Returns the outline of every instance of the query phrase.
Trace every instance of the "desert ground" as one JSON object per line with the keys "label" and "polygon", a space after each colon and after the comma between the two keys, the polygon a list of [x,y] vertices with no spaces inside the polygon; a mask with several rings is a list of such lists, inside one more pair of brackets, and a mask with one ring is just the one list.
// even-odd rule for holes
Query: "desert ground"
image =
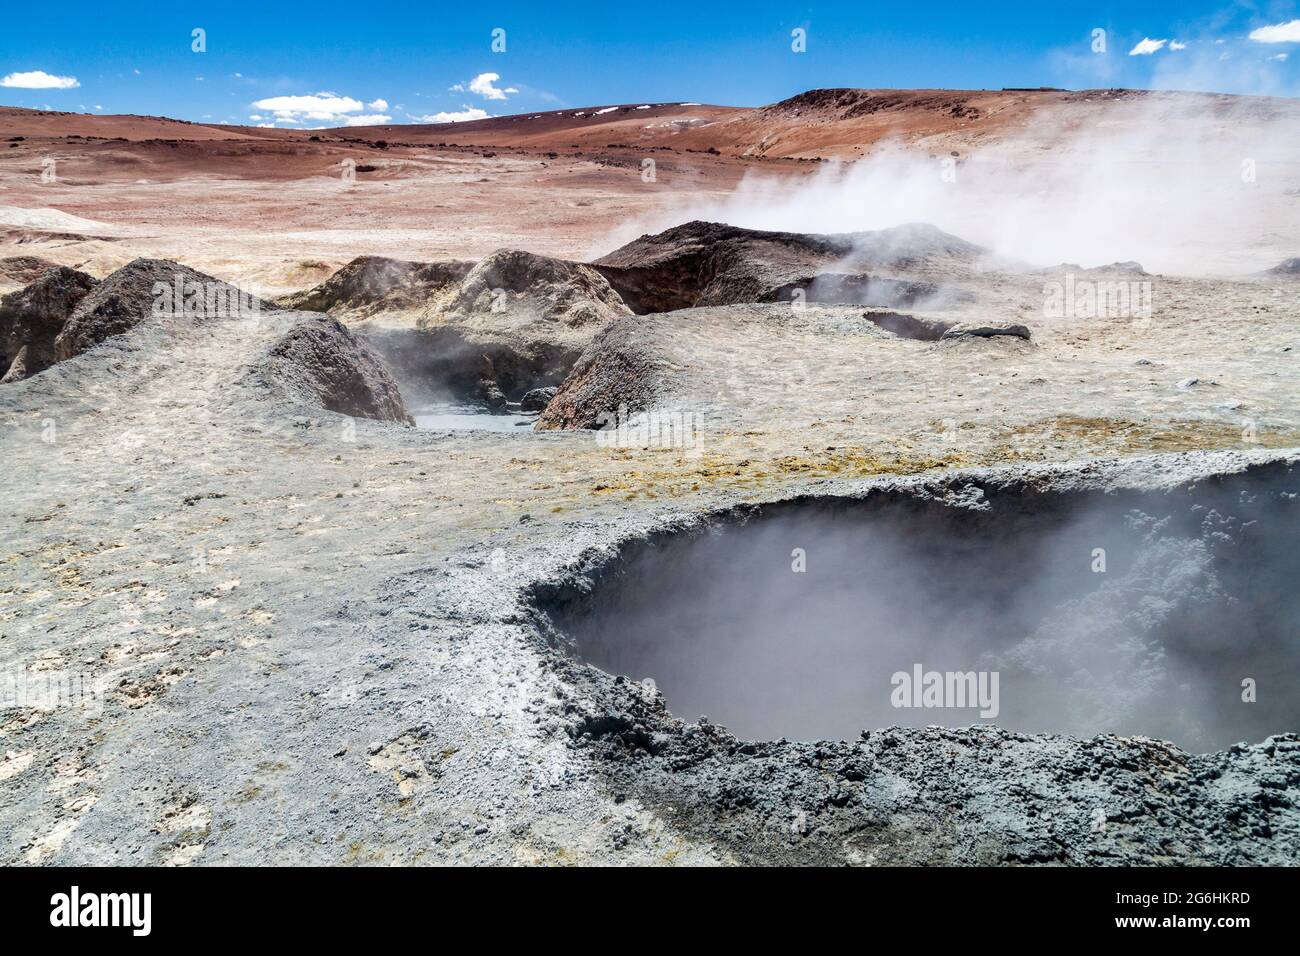
{"label": "desert ground", "polygon": [[[813,91],[766,108],[626,103],[449,125],[288,131],[0,108],[0,427],[5,516],[0,583],[0,672],[83,676],[97,706],[0,709],[0,861],[7,863],[629,863],[1238,864],[1294,862],[1300,855],[1300,752],[1293,549],[1299,524],[1300,108],[1285,100],[1121,91]],[[835,680],[867,627],[913,635],[978,634],[1008,683],[1004,720],[864,717],[853,696],[890,692]],[[176,278],[256,296],[253,308],[156,309],[156,285]],[[478,418],[459,428],[423,409],[454,405]],[[1127,297],[1109,312],[1085,297],[1116,288]],[[876,588],[892,596],[864,607],[850,597]],[[1259,681],[1259,701],[1241,703],[1241,680]],[[827,722],[800,722],[820,696]]]}

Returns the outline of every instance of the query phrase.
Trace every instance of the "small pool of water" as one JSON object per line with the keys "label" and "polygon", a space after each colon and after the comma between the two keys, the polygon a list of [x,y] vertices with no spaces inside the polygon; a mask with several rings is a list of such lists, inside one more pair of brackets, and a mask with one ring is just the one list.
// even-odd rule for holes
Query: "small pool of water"
{"label": "small pool of water", "polygon": [[411,412],[418,428],[433,430],[455,430],[472,429],[509,432],[522,432],[530,429],[536,419],[536,415],[526,415],[515,412],[499,412],[482,406],[456,403],[430,403],[413,408]]}

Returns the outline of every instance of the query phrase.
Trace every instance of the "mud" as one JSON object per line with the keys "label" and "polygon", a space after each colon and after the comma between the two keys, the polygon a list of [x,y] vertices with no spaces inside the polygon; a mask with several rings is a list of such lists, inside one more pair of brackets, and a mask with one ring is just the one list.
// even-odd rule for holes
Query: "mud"
{"label": "mud", "polygon": [[[1300,656],[1290,639],[1290,622],[1300,611],[1289,594],[1300,475],[1277,467],[1156,493],[1051,492],[975,481],[938,500],[931,493],[873,495],[861,500],[810,499],[719,516],[689,534],[634,542],[562,601],[553,623],[576,655],[611,673],[653,680],[671,708],[685,719],[704,713],[744,739],[852,739],[875,726],[992,723],[1012,731],[1090,737],[1100,733],[1157,737],[1196,751],[1220,749],[1300,724]],[[891,679],[918,666],[927,671],[999,674],[1000,700],[977,699],[973,688],[958,701],[919,706],[920,689]],[[1266,697],[1242,701],[1245,681],[1269,685]]]}
{"label": "mud", "polygon": [[[910,534],[921,523],[940,521],[949,533],[997,527],[996,538],[1030,541],[1007,562],[908,585],[924,594],[910,610],[932,619],[934,602],[967,620],[988,613],[983,602],[1016,597],[1037,574],[1034,548],[1077,521],[1081,509],[1100,522],[1084,539],[1119,531],[1113,518],[1162,531],[1142,547],[1162,550],[1171,525],[1199,553],[1198,541],[1213,539],[1226,593],[1208,599],[1200,582],[1169,596],[1142,568],[1142,548],[1114,587],[1130,591],[1134,609],[1153,600],[1161,608],[1137,632],[1157,639],[1141,651],[1102,625],[1083,653],[1053,658],[1075,675],[1089,653],[1121,655],[1105,664],[1104,681],[1121,676],[1120,693],[1136,692],[1129,718],[1196,737],[1198,715],[1210,711],[1226,722],[1198,740],[1202,746],[1227,742],[1238,731],[1260,741],[1261,726],[1296,725],[1290,677],[1276,682],[1269,715],[1242,702],[1239,675],[1253,666],[1270,669],[1280,650],[1294,676],[1295,658],[1273,600],[1285,585],[1254,562],[1272,562],[1291,537],[1288,529],[1254,540],[1255,521],[1293,525],[1295,460],[1194,477],[1169,460],[1128,466],[959,476],[935,482],[885,484],[847,497],[810,496],[681,522],[592,557],[584,571],[559,586],[539,585],[532,591],[540,628],[560,654],[590,654],[605,666],[630,665],[631,677],[653,662],[663,667],[663,685],[565,664],[565,672],[590,683],[599,703],[583,707],[572,745],[602,765],[614,794],[671,806],[677,824],[720,840],[740,862],[895,864],[1239,864],[1294,859],[1300,838],[1289,790],[1300,779],[1300,741],[1293,732],[1266,736],[1261,741],[1198,756],[1148,735],[1015,733],[1000,721],[968,726],[881,726],[881,720],[855,734],[850,716],[829,738],[806,743],[777,739],[781,719],[800,720],[801,707],[823,716],[846,703],[842,718],[889,697],[886,681],[855,683],[866,674],[842,658],[826,658],[828,632],[818,629],[839,611],[859,614],[842,602],[873,585],[899,587],[868,560],[835,566],[837,558],[864,557],[862,536],[883,520],[906,520],[909,542],[961,564],[981,556],[988,543],[965,538],[949,543]],[[746,741],[712,718],[668,711],[675,695],[682,704],[707,684],[715,700],[767,739]],[[851,593],[832,585],[828,591],[789,573],[790,532],[808,544],[809,567],[829,562],[832,582],[852,582]],[[1074,692],[1074,681],[1049,680],[1014,720],[1026,718],[1043,730],[1044,704],[1063,714],[1052,688]],[[737,612],[758,631],[731,648],[726,674],[709,649],[740,636],[727,622]],[[1218,687],[1200,683],[1189,692],[1175,663],[1190,654]],[[1077,637],[1067,619],[1009,652]],[[1163,685],[1149,671],[1126,671],[1136,652],[1170,665]],[[844,528],[860,534],[809,541],[809,528]],[[761,637],[779,630],[786,643],[771,657]],[[783,606],[781,591],[815,588]],[[1216,604],[1207,619],[1186,630],[1190,618]],[[1177,517],[1151,522],[1139,509]],[[743,557],[736,543],[760,546]]]}

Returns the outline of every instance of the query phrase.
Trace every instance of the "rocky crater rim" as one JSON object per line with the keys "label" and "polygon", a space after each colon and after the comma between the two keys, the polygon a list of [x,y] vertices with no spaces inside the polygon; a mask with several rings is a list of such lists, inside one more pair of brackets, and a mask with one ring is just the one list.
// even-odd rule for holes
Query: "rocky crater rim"
{"label": "rocky crater rim", "polygon": [[[1300,695],[1289,692],[1300,673],[1300,654],[1287,640],[1287,625],[1300,610],[1285,595],[1293,571],[1288,540],[1300,503],[1300,473],[1294,452],[1274,453],[1193,453],[1045,468],[985,469],[933,478],[850,483],[811,494],[670,519],[588,555],[571,573],[527,591],[540,631],[599,686],[649,679],[666,706],[656,732],[675,733],[700,714],[743,739],[847,740],[878,728],[990,724],[1034,737],[1115,735],[1167,739],[1189,752],[1211,752],[1300,728]],[[922,673],[999,674],[997,714],[981,718],[978,708],[898,707],[892,676],[920,665]],[[1266,675],[1274,695],[1269,701],[1243,701],[1243,682]]]}

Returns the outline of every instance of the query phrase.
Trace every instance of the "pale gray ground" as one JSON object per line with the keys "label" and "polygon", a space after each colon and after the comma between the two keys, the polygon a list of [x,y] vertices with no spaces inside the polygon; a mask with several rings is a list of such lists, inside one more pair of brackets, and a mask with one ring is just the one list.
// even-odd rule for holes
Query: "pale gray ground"
{"label": "pale gray ground", "polygon": [[[757,227],[829,232],[927,221],[1036,264],[1134,259],[1201,278],[1154,276],[1151,319],[1044,319],[1043,276],[931,275],[975,292],[959,317],[1026,324],[1031,341],[904,342],[865,320],[860,309],[744,305],[617,319],[607,338],[637,362],[613,397],[703,418],[701,448],[603,448],[590,432],[438,433],[341,416],[297,403],[256,377],[275,326],[153,320],[85,355],[0,391],[0,672],[87,673],[105,696],[102,715],[71,708],[0,710],[0,863],[837,862],[1294,863],[1300,856],[1297,731],[1206,756],[1145,739],[1020,736],[996,730],[873,730],[860,740],[824,744],[740,743],[714,725],[677,723],[643,687],[572,661],[537,610],[620,571],[621,548],[662,531],[693,531],[751,504],[896,487],[947,508],[972,501],[970,487],[1166,489],[1273,461],[1296,470],[1300,286],[1288,272],[1242,280],[1298,254],[1294,126],[1272,123],[1279,102],[1221,115],[1192,100],[1170,114],[1141,105],[1117,127],[1101,92],[1052,122],[1013,123],[1008,166],[970,155],[1001,135],[965,120],[922,130],[917,162],[735,186],[757,164],[681,153],[646,184],[635,152],[619,160],[425,149],[390,155],[351,188],[340,181],[336,155],[254,155],[237,171],[223,150],[168,167],[169,148],[105,156],[62,139],[14,148],[0,162],[0,255],[38,255],[103,277],[140,255],[173,259],[268,298],[309,288],[361,253],[424,261],[481,259],[502,248],[589,261],[639,234],[702,217]],[[781,137],[789,154],[863,156],[882,135],[762,122],[732,144]],[[367,312],[376,347],[402,346],[422,312]],[[933,161],[959,152],[956,182],[942,180]],[[0,276],[0,292],[31,281],[22,270]],[[46,152],[59,160],[55,183],[39,176]]]}
{"label": "pale gray ground", "polygon": [[[247,376],[277,334],[276,324],[158,319],[0,394],[5,479],[0,667],[89,672],[105,695],[104,712],[10,710],[0,726],[0,860],[39,863],[923,861],[927,862],[1283,862],[1296,860],[1300,825],[1287,793],[1300,779],[1300,752],[1292,735],[1229,753],[1192,758],[1165,743],[1106,737],[1091,742],[980,731],[906,730],[872,735],[860,744],[739,746],[716,728],[677,725],[641,687],[607,677],[546,646],[525,593],[600,563],[621,541],[739,504],[806,494],[851,494],[928,469],[1007,462],[1003,482],[1159,488],[1291,455],[1243,440],[1241,414],[1258,416],[1257,444],[1294,445],[1294,310],[1242,333],[1274,300],[1267,286],[1207,286],[1225,305],[1213,316],[1157,315],[1152,329],[1121,324],[1035,330],[1038,342],[915,343],[892,339],[840,309],[825,310],[822,333],[788,332],[785,306],[734,307],[646,320],[679,383],[664,391],[665,407],[690,406],[717,369],[741,398],[704,407],[711,426],[702,451],[605,449],[587,432],[509,434],[424,432],[300,407]],[[1019,462],[1199,447],[1246,450],[1026,471]],[[854,325],[856,364],[840,363],[822,344]],[[783,366],[808,370],[801,386],[781,388]],[[1178,388],[1189,375],[1221,384]]]}

